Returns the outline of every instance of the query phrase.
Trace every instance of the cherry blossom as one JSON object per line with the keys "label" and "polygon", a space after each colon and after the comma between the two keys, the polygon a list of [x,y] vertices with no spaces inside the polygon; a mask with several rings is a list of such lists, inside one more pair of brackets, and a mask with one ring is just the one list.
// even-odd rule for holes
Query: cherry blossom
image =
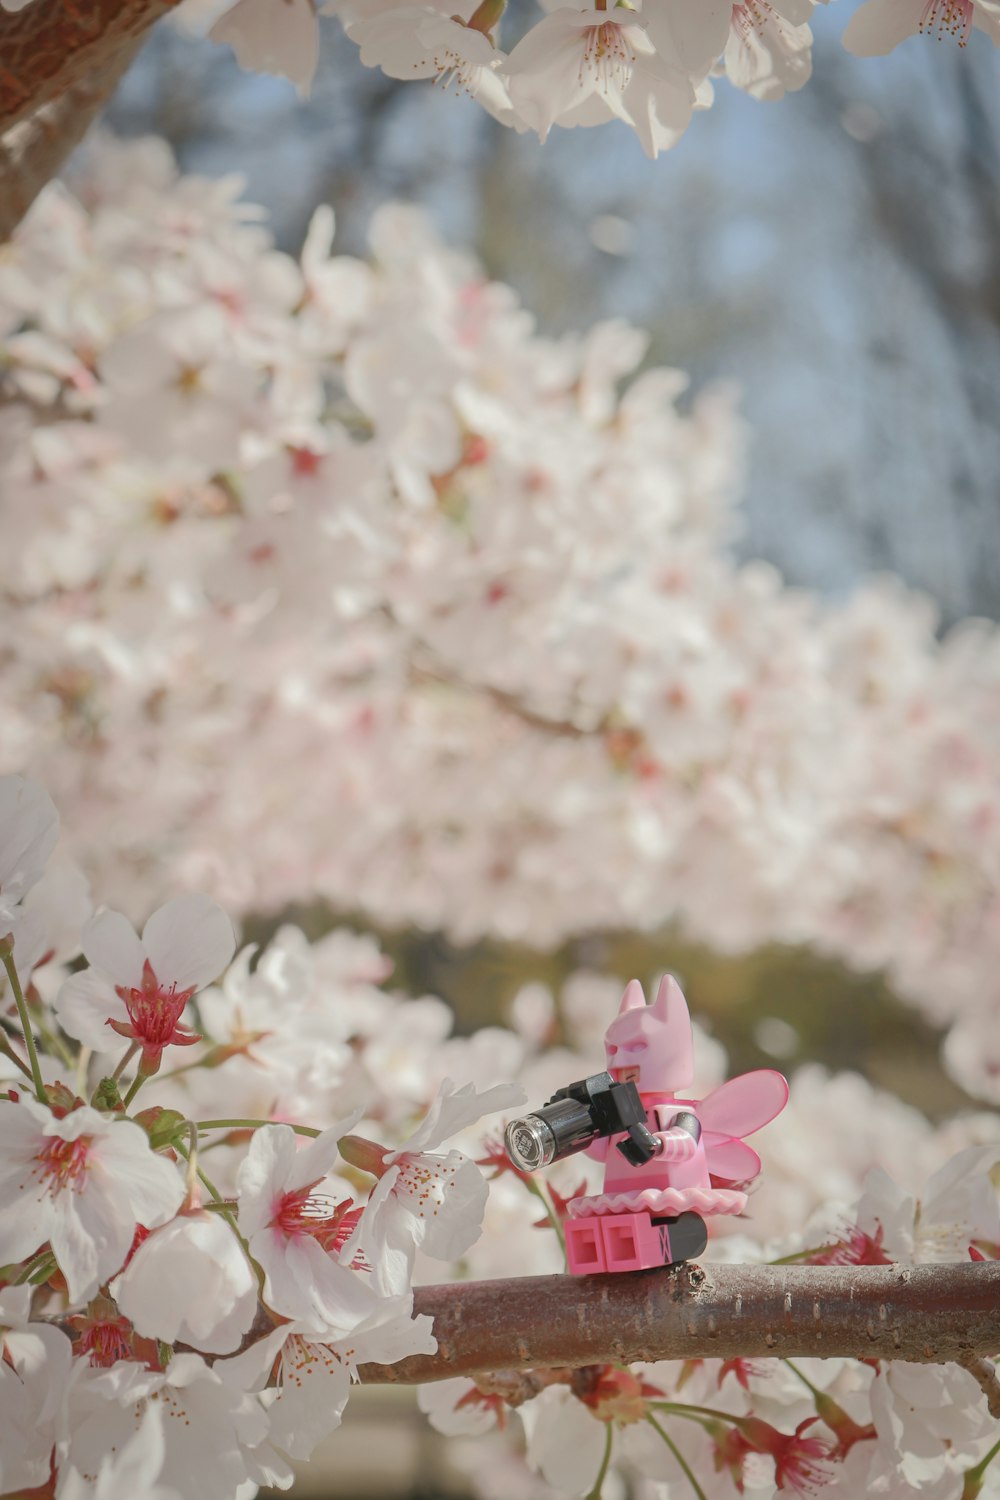
{"label": "cherry blossom", "polygon": [[429,77],[447,87],[453,85],[477,99],[495,117],[509,124],[517,121],[504,81],[497,71],[507,55],[499,51],[484,32],[430,6],[402,6],[347,23],[348,34],[359,45],[361,60],[368,66],[378,66],[390,77],[405,78]]}
{"label": "cherry blossom", "polygon": [[185,1195],[182,1180],[172,1163],[152,1151],[146,1134],[136,1125],[82,1106],[59,1118],[45,1106],[27,1097],[4,1107],[0,1167],[0,1263],[17,1262],[37,1252],[47,1242],[66,1280],[73,1303],[91,1295],[124,1261],[138,1223],[151,1227],[165,1223],[176,1211]]}
{"label": "cherry blossom", "polygon": [[83,929],[82,950],[91,967],[66,982],[56,998],[55,1007],[61,1026],[71,1035],[100,1051],[109,1049],[108,1028],[141,1048],[141,1073],[148,1075],[157,1072],[164,1049],[171,1045],[192,1045],[199,1038],[179,1021],[192,995],[227,966],[236,946],[231,922],[215,902],[203,895],[177,896],[149,917],[140,939],[127,919],[119,912],[105,911],[90,920]]}
{"label": "cherry blossom", "polygon": [[417,1250],[438,1259],[455,1261],[478,1237],[487,1198],[487,1184],[476,1163],[454,1149],[442,1157],[432,1149],[490,1113],[514,1107],[525,1099],[521,1087],[498,1085],[479,1094],[471,1084],[458,1089],[445,1079],[429,1112],[401,1151],[388,1151],[351,1137],[342,1146],[348,1160],[380,1177],[345,1250],[345,1256],[360,1247],[372,1264],[374,1285],[385,1295],[399,1294],[409,1283]]}
{"label": "cherry blossom", "polygon": [[231,45],[241,66],[246,70],[273,73],[293,81],[302,96],[308,95],[317,65],[319,40],[315,0],[288,0],[279,8],[265,0],[239,0],[213,25],[210,35],[214,41]]}
{"label": "cherry blossom", "polygon": [[95,1482],[91,1483],[78,1469],[68,1465],[61,1475],[59,1492],[60,1500],[132,1500],[139,1494],[146,1500],[180,1500],[179,1492],[158,1483],[166,1457],[166,1444],[163,1413],[159,1404],[148,1403],[134,1433],[120,1450],[109,1452],[102,1458]]}
{"label": "cherry blossom", "polygon": [[151,1405],[163,1411],[166,1442],[160,1481],[167,1489],[186,1496],[196,1491],[233,1499],[245,1481],[288,1488],[292,1471],[269,1444],[267,1417],[256,1398],[234,1381],[227,1381],[196,1354],[175,1354],[164,1371],[151,1370],[136,1362],[122,1361],[105,1370],[77,1364],[62,1413],[63,1429],[58,1447],[60,1468],[76,1470],[89,1486],[96,1484],[108,1454],[121,1453],[139,1429]]}
{"label": "cherry blossom", "polygon": [[56,1416],[63,1401],[71,1367],[71,1345],[64,1332],[47,1324],[31,1320],[32,1287],[25,1285],[0,1288],[0,1492],[9,1493],[41,1486],[49,1480],[51,1455],[56,1433]]}
{"label": "cherry blossom", "polygon": [[545,139],[554,124],[593,124],[615,116],[637,127],[649,155],[655,155],[660,144],[649,124],[654,117],[659,125],[679,136],[689,121],[695,98],[690,79],[658,54],[646,31],[644,18],[631,10],[576,10],[559,7],[543,19],[518,43],[502,67],[517,112]]}
{"label": "cherry blossom", "polygon": [[308,1460],[316,1446],[339,1425],[348,1397],[351,1380],[359,1364],[368,1361],[392,1363],[411,1354],[433,1353],[436,1346],[428,1316],[412,1317],[412,1296],[381,1298],[370,1292],[367,1312],[346,1335],[336,1340],[319,1340],[312,1326],[295,1322],[284,1324],[244,1353],[219,1365],[224,1379],[237,1378],[250,1389],[263,1389],[277,1360],[277,1376],[266,1397],[272,1443],[290,1456]]}
{"label": "cherry blossom", "polygon": [[0,921],[0,938],[9,934],[23,899],[40,878],[59,835],[59,818],[51,798],[41,785],[22,776],[0,776]]}
{"label": "cherry blossom", "polygon": [[995,45],[1000,45],[1000,7],[991,0],[866,0],[852,16],[844,34],[844,47],[860,56],[885,55],[905,39],[918,33],[940,40],[953,39],[961,47],[965,47],[974,26],[985,31]]}
{"label": "cherry blossom", "polygon": [[362,1279],[338,1259],[354,1220],[344,1220],[352,1200],[346,1195],[338,1202],[323,1186],[339,1155],[339,1142],[358,1117],[354,1116],[330,1127],[298,1150],[294,1132],[286,1125],[269,1125],[256,1132],[237,1176],[239,1222],[251,1254],[264,1271],[264,1301],[285,1318],[301,1320],[317,1330],[330,1329],[332,1336],[348,1331],[370,1308],[370,1294]]}
{"label": "cherry blossom", "polygon": [[178,1341],[206,1353],[228,1354],[236,1350],[253,1323],[258,1304],[256,1275],[231,1227],[216,1214],[189,1209],[152,1233],[140,1244],[111,1289],[118,1305],[139,1333],[173,1344]]}

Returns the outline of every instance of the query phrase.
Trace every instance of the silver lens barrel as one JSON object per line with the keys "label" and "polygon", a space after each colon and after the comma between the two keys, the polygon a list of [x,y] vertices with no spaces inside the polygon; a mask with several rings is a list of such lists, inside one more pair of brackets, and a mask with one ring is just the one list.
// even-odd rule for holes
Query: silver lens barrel
{"label": "silver lens barrel", "polygon": [[526,1172],[532,1172],[549,1164],[554,1158],[557,1147],[557,1141],[552,1131],[543,1119],[536,1114],[509,1122],[505,1130],[504,1138],[507,1154],[515,1166]]}

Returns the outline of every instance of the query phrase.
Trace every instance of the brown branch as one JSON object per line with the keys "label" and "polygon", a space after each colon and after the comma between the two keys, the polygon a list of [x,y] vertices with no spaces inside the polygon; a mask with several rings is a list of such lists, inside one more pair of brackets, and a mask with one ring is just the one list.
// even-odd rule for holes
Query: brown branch
{"label": "brown branch", "polygon": [[977,1381],[986,1397],[988,1409],[994,1417],[1000,1419],[1000,1380],[996,1366],[992,1360],[980,1354],[969,1354],[959,1361]]}
{"label": "brown branch", "polygon": [[104,68],[126,44],[139,42],[151,25],[174,6],[177,0],[34,0],[19,12],[0,11],[0,134],[29,117],[45,104],[59,99],[75,84]]}
{"label": "brown branch", "polygon": [[59,99],[41,106],[35,113],[0,136],[0,243],[9,238],[44,186],[54,177],[109,98],[142,42],[142,34],[125,39],[114,55],[92,74],[72,84]]}
{"label": "brown branch", "polygon": [[361,1365],[361,1380],[373,1383],[417,1383],[492,1372],[666,1359],[786,1356],[843,1357],[933,1363],[960,1362],[979,1378],[979,1359],[1000,1352],[1000,1261],[950,1265],[831,1267],[748,1265],[695,1265],[612,1276],[527,1278],[418,1288],[413,1310],[433,1315],[437,1354],[411,1357],[393,1365]]}

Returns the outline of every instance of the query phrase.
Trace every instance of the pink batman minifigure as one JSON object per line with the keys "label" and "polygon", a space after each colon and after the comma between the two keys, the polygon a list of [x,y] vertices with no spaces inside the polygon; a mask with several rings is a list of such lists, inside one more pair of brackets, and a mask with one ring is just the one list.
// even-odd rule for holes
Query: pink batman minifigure
{"label": "pink batman minifigure", "polygon": [[545,1107],[525,1119],[510,1122],[506,1134],[508,1154],[525,1171],[583,1150],[605,1164],[604,1192],[571,1199],[564,1227],[568,1267],[572,1275],[644,1269],[685,1260],[702,1253],[707,1242],[706,1216],[742,1213],[748,1200],[744,1188],[761,1172],[761,1159],[743,1139],[776,1117],[788,1100],[788,1084],[777,1071],[760,1070],[729,1080],[700,1102],[683,1096],[693,1081],[693,1040],[686,1001],[675,979],[663,979],[653,1004],[648,1006],[638,981],[628,984],[617,1015],[606,1032],[607,1071],[559,1091]]}

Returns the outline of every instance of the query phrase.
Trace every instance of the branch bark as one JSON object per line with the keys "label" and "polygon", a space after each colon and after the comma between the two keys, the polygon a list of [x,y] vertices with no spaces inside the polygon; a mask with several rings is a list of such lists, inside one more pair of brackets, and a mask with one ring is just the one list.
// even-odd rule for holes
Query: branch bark
{"label": "branch bark", "polygon": [[1000,1352],[1000,1262],[949,1265],[833,1267],[699,1265],[583,1279],[559,1276],[423,1287],[415,1291],[414,1311],[433,1315],[438,1352],[388,1365],[361,1365],[360,1378],[370,1383],[419,1383],[488,1372],[668,1359],[752,1357],[841,1357],[933,1363],[958,1362],[973,1370],[991,1400],[984,1375],[989,1357]]}
{"label": "branch bark", "polygon": [[177,0],[35,0],[17,12],[0,11],[0,135],[35,113],[43,105],[61,98],[72,86],[101,70],[129,43],[137,45],[151,25],[174,6]]}
{"label": "branch bark", "polygon": [[41,107],[31,116],[0,136],[0,243],[9,238],[44,186],[54,177],[111,95],[143,41],[142,34],[125,40],[115,55],[89,76],[71,85],[62,97]]}

